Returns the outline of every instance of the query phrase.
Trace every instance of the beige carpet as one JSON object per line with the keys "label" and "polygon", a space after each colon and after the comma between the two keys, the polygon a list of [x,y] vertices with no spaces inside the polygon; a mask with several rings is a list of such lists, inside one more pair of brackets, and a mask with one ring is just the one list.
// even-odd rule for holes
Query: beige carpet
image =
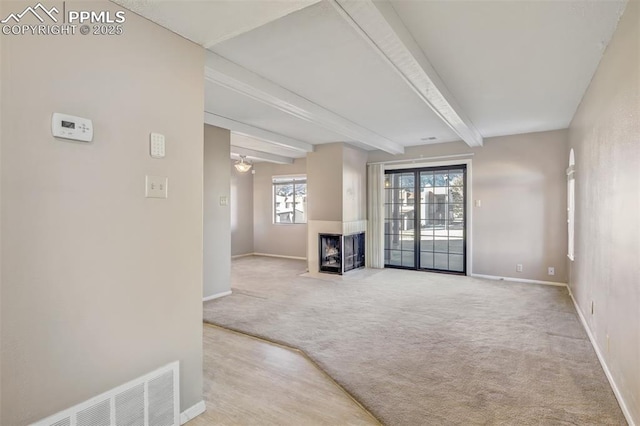
{"label": "beige carpet", "polygon": [[565,288],[539,285],[498,282],[448,275],[386,269],[355,272],[345,277],[310,278],[301,276],[306,266],[304,262],[250,256],[233,261],[233,295],[204,304],[205,321],[302,349],[386,425],[626,425],[625,420]]}

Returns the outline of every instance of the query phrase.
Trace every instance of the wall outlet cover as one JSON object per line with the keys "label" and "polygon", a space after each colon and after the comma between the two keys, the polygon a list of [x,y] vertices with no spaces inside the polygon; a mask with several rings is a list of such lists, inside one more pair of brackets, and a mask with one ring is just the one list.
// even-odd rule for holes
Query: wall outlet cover
{"label": "wall outlet cover", "polygon": [[147,175],[145,178],[145,198],[159,198],[166,199],[168,196],[168,177],[152,176]]}

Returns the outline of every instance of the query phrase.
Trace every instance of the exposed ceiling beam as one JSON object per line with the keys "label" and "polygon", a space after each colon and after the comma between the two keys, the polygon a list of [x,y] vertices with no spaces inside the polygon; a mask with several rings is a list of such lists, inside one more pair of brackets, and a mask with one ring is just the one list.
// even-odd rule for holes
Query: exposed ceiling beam
{"label": "exposed ceiling beam", "polygon": [[212,52],[207,52],[205,71],[206,80],[229,89],[300,119],[304,120],[334,132],[347,138],[346,142],[354,140],[373,148],[382,150],[392,154],[399,154],[404,153],[404,147],[399,144],[355,123],[296,94],[228,60]]}
{"label": "exposed ceiling beam", "polygon": [[391,2],[375,2],[371,0],[329,0],[338,12],[380,55],[403,79],[416,94],[464,141],[471,147],[482,146],[483,142],[482,136],[457,103],[446,87],[429,61],[393,8]]}
{"label": "exposed ceiling beam", "polygon": [[208,112],[205,112],[204,123],[227,129],[240,134],[261,139],[276,145],[306,153],[315,151],[313,145],[308,143],[260,128],[256,127],[225,117]]}
{"label": "exposed ceiling beam", "polygon": [[231,144],[231,153],[240,155],[245,156],[251,159],[256,159],[278,164],[293,164],[294,160],[293,158],[272,154],[254,150],[235,146]]}

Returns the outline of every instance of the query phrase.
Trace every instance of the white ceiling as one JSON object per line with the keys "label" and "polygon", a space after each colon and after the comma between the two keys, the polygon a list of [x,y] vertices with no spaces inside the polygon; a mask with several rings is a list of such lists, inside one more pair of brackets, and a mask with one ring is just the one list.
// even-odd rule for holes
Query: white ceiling
{"label": "white ceiling", "polygon": [[116,3],[161,25],[204,47],[209,47],[226,39],[251,30],[271,21],[315,3],[320,0],[225,0],[205,1],[183,0],[111,0]]}
{"label": "white ceiling", "polygon": [[320,1],[203,1],[115,0],[122,5],[210,49],[205,90],[205,112],[238,134],[258,136],[258,140],[235,137],[235,147],[292,158],[302,157],[315,144],[343,141],[365,148],[399,152],[403,146],[459,140],[472,133],[483,137],[567,128],[623,12],[625,0],[482,1],[330,0]]}
{"label": "white ceiling", "polygon": [[567,128],[613,33],[626,3],[622,1],[402,1],[392,0],[392,5],[415,39],[425,52],[446,85],[484,137]]}
{"label": "white ceiling", "polygon": [[[458,140],[457,136],[426,106],[384,61],[353,30],[329,3],[322,2],[212,47],[212,51],[325,108],[381,135],[389,137],[403,145],[424,143],[421,138],[435,136],[441,141]],[[330,139],[324,142],[336,142],[344,138]]]}
{"label": "white ceiling", "polygon": [[288,114],[226,88],[216,84],[205,81],[205,111],[211,113],[238,121],[263,129],[315,144],[338,141],[345,138],[310,122],[291,118]]}

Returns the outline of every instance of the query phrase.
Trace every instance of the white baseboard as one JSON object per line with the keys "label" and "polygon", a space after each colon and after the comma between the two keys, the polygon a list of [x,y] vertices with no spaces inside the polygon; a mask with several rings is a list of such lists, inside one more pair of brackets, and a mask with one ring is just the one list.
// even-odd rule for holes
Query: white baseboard
{"label": "white baseboard", "polygon": [[253,255],[258,256],[270,257],[279,258],[291,259],[298,260],[302,260],[306,261],[307,259],[306,257],[302,257],[290,256],[271,254],[265,253],[261,253],[255,252],[257,253],[253,253]]}
{"label": "white baseboard", "polygon": [[203,302],[210,301],[208,300],[213,300],[219,298],[233,294],[231,290],[228,291],[219,293],[209,296],[203,298]]}
{"label": "white baseboard", "polygon": [[626,404],[608,367],[600,349],[587,323],[585,318],[576,301],[569,286],[567,286],[572,301],[582,324],[597,355],[599,361],[611,386],[615,396],[627,421],[630,426],[636,426],[632,418],[631,413]]}
{"label": "white baseboard", "polygon": [[566,287],[567,287],[567,283],[558,282],[546,281],[526,279],[510,277],[503,277],[490,275],[476,274],[470,274],[470,276],[474,277],[494,280],[509,281],[525,283],[538,284]]}
{"label": "white baseboard", "polygon": [[231,259],[236,259],[246,257],[252,256],[255,254],[253,253],[247,253],[245,254],[235,255],[231,256]]}
{"label": "white baseboard", "polygon": [[180,414],[180,425],[183,425],[194,418],[205,412],[206,406],[204,401],[200,401]]}

